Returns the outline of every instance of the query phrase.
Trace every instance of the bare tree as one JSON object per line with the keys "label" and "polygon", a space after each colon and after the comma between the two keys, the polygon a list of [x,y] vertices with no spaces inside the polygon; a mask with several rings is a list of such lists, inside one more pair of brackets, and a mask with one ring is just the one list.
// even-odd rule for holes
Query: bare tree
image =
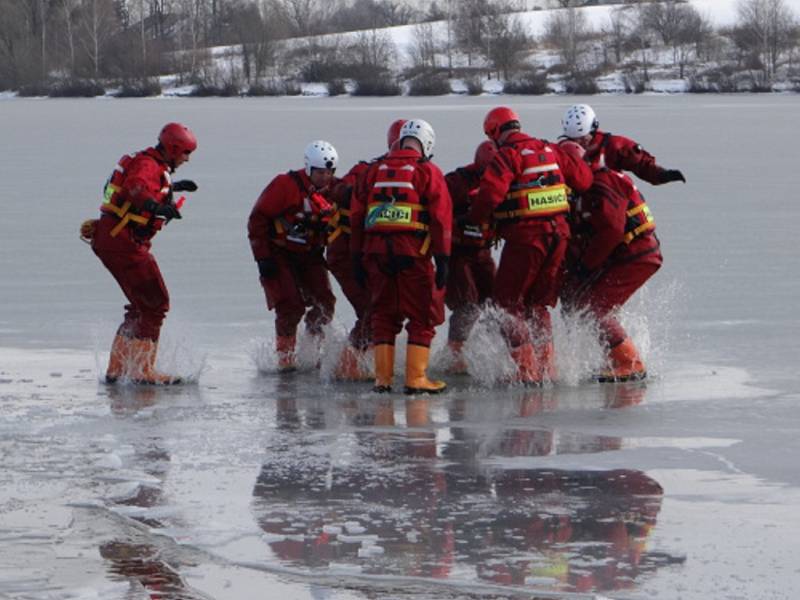
{"label": "bare tree", "polygon": [[644,10],[645,25],[662,39],[663,44],[672,48],[674,64],[680,67],[680,77],[683,78],[685,65],[696,50],[698,46],[710,32],[710,26],[707,22],[692,5],[675,0],[650,4]]}
{"label": "bare tree", "polygon": [[290,25],[294,34],[298,36],[306,36],[323,33],[324,25],[330,18],[333,11],[338,7],[338,3],[327,0],[274,0],[276,6],[283,14]]}
{"label": "bare tree", "polygon": [[627,36],[627,18],[625,12],[625,7],[615,7],[609,13],[609,19],[607,25],[603,27],[602,32],[607,39],[609,39],[614,52],[614,63],[621,63],[623,50]]}
{"label": "bare tree", "polygon": [[100,67],[106,42],[116,30],[116,18],[113,5],[110,0],[83,0],[79,22],[82,35],[80,39],[90,61],[94,78],[100,74]]}
{"label": "bare tree", "polygon": [[357,35],[355,49],[357,56],[362,67],[367,67],[379,70],[383,70],[387,69],[395,54],[395,50],[394,45],[390,37],[385,31],[377,29],[361,32]]}
{"label": "bare tree", "polygon": [[416,12],[408,5],[390,0],[355,0],[350,3],[341,4],[332,14],[329,23],[335,31],[348,31],[404,25],[412,22]]}
{"label": "bare tree", "polygon": [[436,55],[438,48],[437,38],[434,24],[427,22],[415,25],[413,29],[413,39],[408,50],[415,67],[424,68],[436,68]]}
{"label": "bare tree", "polygon": [[486,31],[486,17],[492,14],[493,10],[488,0],[461,0],[457,3],[455,17],[455,39],[459,49],[467,55],[468,65],[472,65],[473,54],[480,52],[485,46],[483,42]]}
{"label": "bare tree", "polygon": [[242,68],[245,79],[249,83],[263,77],[267,66],[274,56],[274,42],[277,37],[276,20],[271,19],[273,7],[266,3],[242,3],[233,14],[231,25],[237,43],[241,44]]}
{"label": "bare tree", "polygon": [[781,56],[792,47],[792,38],[793,32],[796,27],[796,17],[783,0],[740,0],[737,6],[739,20],[737,24],[738,41],[757,58],[762,66],[763,84],[770,84],[774,78]]}
{"label": "bare tree", "polygon": [[545,38],[550,45],[557,49],[565,66],[572,75],[585,69],[585,58],[587,51],[587,42],[590,32],[587,20],[582,10],[571,7],[564,10],[554,12],[549,18],[545,25]]}
{"label": "bare tree", "polygon": [[75,76],[76,64],[75,38],[73,22],[75,12],[79,4],[79,0],[60,0],[61,18],[64,25],[63,34],[67,48],[69,60],[69,71],[72,76]]}
{"label": "bare tree", "polygon": [[5,87],[17,87],[27,79],[28,68],[34,65],[29,64],[30,40],[28,16],[23,5],[15,0],[0,0],[0,83]]}
{"label": "bare tree", "polygon": [[651,31],[648,26],[647,17],[647,4],[641,2],[637,2],[628,10],[628,25],[630,32],[630,38],[637,45],[642,67],[642,74],[643,82],[649,82],[649,52],[651,44]]}
{"label": "bare tree", "polygon": [[487,17],[486,46],[486,56],[498,73],[502,72],[504,78],[508,79],[511,73],[519,66],[523,53],[531,47],[532,39],[528,34],[521,22],[515,17],[502,14]]}

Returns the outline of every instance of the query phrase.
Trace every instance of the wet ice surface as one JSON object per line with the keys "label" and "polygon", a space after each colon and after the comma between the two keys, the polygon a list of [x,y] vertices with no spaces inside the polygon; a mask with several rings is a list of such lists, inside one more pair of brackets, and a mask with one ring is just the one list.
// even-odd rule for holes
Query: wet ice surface
{"label": "wet ice surface", "polygon": [[[351,100],[72,102],[0,102],[0,120],[8,151],[0,163],[3,198],[0,331],[0,597],[38,600],[56,598],[306,598],[429,597],[792,598],[798,583],[798,391],[796,195],[789,179],[796,153],[776,114],[796,122],[800,109],[794,96],[734,98],[592,98],[605,126],[643,141],[667,166],[683,168],[691,185],[655,188],[641,184],[655,214],[666,259],[664,268],[624,314],[624,323],[644,351],[653,377],[648,383],[604,386],[581,383],[600,356],[588,325],[555,320],[562,385],[538,391],[486,385],[502,377],[508,358],[498,346],[492,315],[485,315],[470,339],[468,362],[473,377],[450,378],[454,390],[434,399],[371,395],[367,386],[331,383],[328,376],[352,314],[342,299],[317,372],[314,352],[304,348],[304,370],[288,377],[272,373],[272,333],[244,233],[245,218],[262,185],[276,172],[297,166],[304,142],[321,136],[335,142],[345,162],[378,154],[386,124],[401,114],[421,115],[438,129],[437,159],[446,170],[469,160],[489,98],[427,100],[420,104]],[[118,155],[149,143],[152,132],[169,119],[183,119],[197,130],[201,149],[179,175],[198,179],[202,189],[188,201],[183,222],[171,224],[154,245],[173,299],[160,358],[164,366],[188,374],[200,372],[199,383],[170,390],[98,384],[123,302],[108,274],[77,238],[77,224],[95,212],[100,187]],[[554,137],[564,98],[515,101],[531,131]],[[443,327],[436,340],[435,367],[446,366]]]}

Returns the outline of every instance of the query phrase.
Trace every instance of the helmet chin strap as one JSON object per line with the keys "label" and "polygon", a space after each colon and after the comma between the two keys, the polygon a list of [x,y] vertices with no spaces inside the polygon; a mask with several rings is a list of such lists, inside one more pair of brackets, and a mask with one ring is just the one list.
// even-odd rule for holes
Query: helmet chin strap
{"label": "helmet chin strap", "polygon": [[160,142],[156,147],[156,148],[162,157],[169,167],[171,173],[175,171],[176,167],[174,163],[174,160],[170,158],[163,145]]}

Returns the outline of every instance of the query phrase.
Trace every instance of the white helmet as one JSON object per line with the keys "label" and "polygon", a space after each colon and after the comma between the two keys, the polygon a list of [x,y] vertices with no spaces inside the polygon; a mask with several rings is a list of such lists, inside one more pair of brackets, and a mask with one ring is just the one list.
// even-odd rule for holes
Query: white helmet
{"label": "white helmet", "polygon": [[425,158],[431,158],[435,142],[435,133],[432,127],[427,121],[420,119],[412,119],[407,121],[400,130],[399,139],[402,143],[403,138],[408,137],[413,137],[419,141],[423,150],[423,154]]}
{"label": "white helmet", "polygon": [[589,105],[583,104],[576,104],[567,109],[561,122],[564,136],[571,139],[577,139],[593,133],[597,130],[599,124],[594,111]]}
{"label": "white helmet", "polygon": [[329,169],[335,170],[338,162],[338,154],[333,145],[326,141],[322,140],[317,140],[308,144],[305,149],[304,153],[305,173],[310,176],[312,168]]}

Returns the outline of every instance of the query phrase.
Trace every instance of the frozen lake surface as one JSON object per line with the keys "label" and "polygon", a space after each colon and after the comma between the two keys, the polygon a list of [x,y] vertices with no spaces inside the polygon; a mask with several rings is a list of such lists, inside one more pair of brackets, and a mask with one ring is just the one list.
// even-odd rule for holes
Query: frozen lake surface
{"label": "frozen lake surface", "polygon": [[[564,384],[539,391],[490,385],[509,364],[489,318],[480,321],[468,345],[471,377],[449,378],[453,390],[433,399],[371,395],[369,386],[331,383],[328,376],[353,314],[341,296],[319,370],[314,356],[304,355],[307,368],[286,377],[272,372],[273,315],[267,313],[246,237],[246,218],[261,189],[277,173],[302,166],[302,149],[311,139],[328,139],[337,147],[344,167],[382,152],[387,124],[398,117],[424,117],[437,129],[436,161],[445,171],[469,161],[494,98],[111,100],[1,100],[0,235],[0,598],[19,600],[82,599],[445,598],[795,598],[800,581],[800,470],[800,346],[796,124],[800,121],[797,95],[596,97],[590,99],[604,128],[637,139],[667,167],[683,169],[689,184],[640,185],[655,215],[666,264],[622,315],[654,374],[646,384],[581,385],[599,357],[588,326],[556,319],[557,348]],[[201,187],[153,245],[172,297],[160,356],[163,366],[200,375],[198,384],[165,390],[99,384],[124,301],[114,281],[76,234],[80,221],[96,215],[103,183],[120,155],[152,144],[161,125],[174,119],[194,129],[201,146],[178,176],[195,179]],[[528,133],[555,139],[561,114],[574,98],[500,98],[518,110]],[[434,366],[442,362],[444,327],[436,334]]]}

